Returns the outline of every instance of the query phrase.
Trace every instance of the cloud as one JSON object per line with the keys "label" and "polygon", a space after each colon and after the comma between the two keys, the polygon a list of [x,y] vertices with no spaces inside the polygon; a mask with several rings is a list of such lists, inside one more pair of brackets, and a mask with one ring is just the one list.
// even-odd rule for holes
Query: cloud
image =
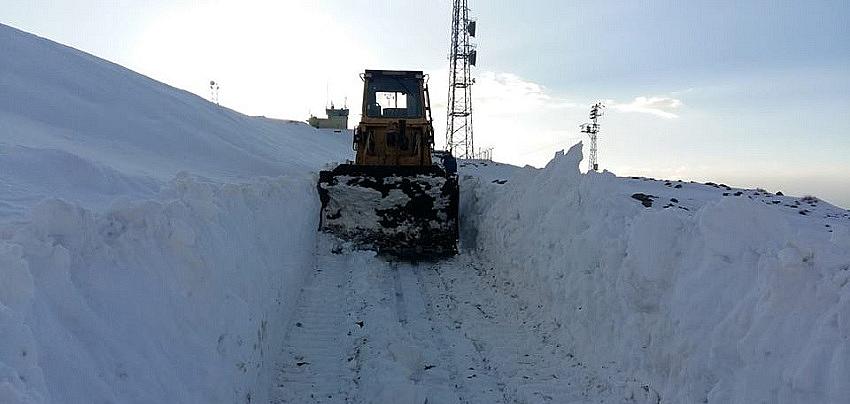
{"label": "cloud", "polygon": [[[476,149],[484,147],[495,147],[497,158],[501,161],[522,165],[527,164],[542,166],[550,159],[554,151],[568,147],[586,137],[579,131],[579,125],[587,120],[587,115],[592,103],[585,97],[557,93],[540,84],[509,72],[479,71],[475,74],[476,82],[472,88],[473,96],[473,119]],[[676,111],[684,104],[668,92],[667,96],[637,97],[630,102],[604,101],[612,111],[626,115],[631,112],[646,113],[664,119],[677,118]],[[441,135],[445,133],[446,100],[448,77],[447,69],[431,70],[431,90],[438,147],[443,144]]]}
{"label": "cloud", "polygon": [[[475,75],[475,84],[472,88],[473,100],[473,125],[475,129],[475,148],[496,147],[499,160],[522,165],[527,163],[543,165],[550,159],[554,151],[571,146],[581,137],[578,126],[582,118],[586,116],[588,106],[577,103],[562,95],[554,93],[542,85],[509,72],[477,71]],[[446,99],[448,88],[448,69],[431,70],[431,91],[435,122],[435,131],[438,135],[438,147],[443,144],[441,135],[445,133]]]}
{"label": "cloud", "polygon": [[[475,103],[483,106],[492,113],[524,113],[532,111],[547,111],[569,109],[590,109],[590,104],[579,103],[553,94],[543,85],[525,79],[512,73],[484,71],[477,75],[476,83],[473,89]],[[615,111],[645,113],[668,119],[678,118],[677,111],[683,104],[680,99],[666,96],[639,96],[630,102],[622,103],[615,100],[606,100],[606,104]]]}
{"label": "cloud", "polygon": [[536,106],[543,106],[553,99],[546,93],[544,87],[534,82],[527,81],[512,73],[506,73],[486,72],[480,74],[476,81],[476,98],[484,103],[492,102],[503,103],[507,102],[511,104],[526,104]]}
{"label": "cloud", "polygon": [[677,118],[678,116],[675,112],[683,105],[682,101],[675,98],[658,96],[648,97],[641,96],[635,98],[632,102],[623,104],[609,99],[607,103],[611,109],[623,112],[634,112],[651,114],[662,118],[669,119]]}
{"label": "cloud", "polygon": [[[492,113],[510,113],[515,114],[534,110],[549,109],[572,108],[578,107],[579,105],[566,99],[552,96],[545,87],[537,83],[526,80],[515,74],[503,72],[483,71],[475,75],[475,84],[472,88],[473,96],[473,105],[476,109],[482,107]],[[430,73],[437,79],[432,81],[433,94],[444,94],[447,90],[448,72],[444,69]],[[446,102],[445,98],[441,97],[437,100],[432,100],[432,104],[438,108],[445,108]]]}

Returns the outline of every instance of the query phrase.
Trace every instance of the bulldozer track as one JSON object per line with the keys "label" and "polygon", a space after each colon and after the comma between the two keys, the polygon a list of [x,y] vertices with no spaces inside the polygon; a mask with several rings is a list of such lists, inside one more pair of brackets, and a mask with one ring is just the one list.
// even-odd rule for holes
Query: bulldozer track
{"label": "bulldozer track", "polygon": [[[351,297],[349,293],[339,293],[349,289],[351,271],[326,270],[330,265],[317,265],[301,292],[295,322],[291,325],[284,344],[284,361],[281,365],[274,403],[312,403],[335,402],[344,403],[351,402],[350,392],[355,390],[353,381],[356,370],[348,366],[348,354],[352,349],[353,341],[345,337],[350,327],[347,314],[344,308],[348,306]],[[327,257],[327,259],[333,260],[339,257]]]}

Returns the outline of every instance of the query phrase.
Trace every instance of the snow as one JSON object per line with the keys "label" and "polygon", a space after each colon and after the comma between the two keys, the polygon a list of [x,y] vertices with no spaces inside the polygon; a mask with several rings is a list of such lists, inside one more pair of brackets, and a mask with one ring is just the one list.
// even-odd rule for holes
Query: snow
{"label": "snow", "polygon": [[[380,233],[388,237],[397,237],[401,234],[412,234],[421,230],[413,222],[405,221],[392,228],[380,223],[387,220],[378,213],[394,209],[402,209],[411,201],[411,197],[400,188],[403,182],[401,177],[391,176],[382,178],[370,176],[355,177],[347,175],[338,175],[332,183],[323,184],[323,189],[328,191],[329,201],[325,211],[333,213],[326,216],[323,225],[338,232],[354,234],[365,233],[371,238]],[[445,218],[449,200],[441,195],[447,182],[445,178],[423,175],[416,175],[408,180],[422,188],[421,194],[433,202],[433,209],[436,215]],[[435,231],[448,231],[446,223],[432,221],[429,227]],[[372,184],[380,184],[389,188],[384,196],[381,190],[367,187]]]}
{"label": "snow", "polygon": [[460,161],[461,255],[444,261],[418,264],[391,262],[318,232],[317,172],[351,156],[350,135],[316,130],[302,123],[245,116],[73,49],[0,25],[0,343],[0,403],[145,402],[567,402],[844,403],[850,395],[850,218],[848,212],[811,197],[779,196],[766,191],[579,171],[581,144],[557,155],[543,170],[476,160]]}
{"label": "snow", "polygon": [[[778,196],[760,190],[728,190],[722,186],[617,177],[608,172],[581,174],[577,166],[582,157],[580,143],[565,154],[559,154],[543,169],[516,169],[512,176],[502,174],[505,184],[493,183],[489,167],[462,166],[465,180],[460,187],[487,197],[468,198],[462,227],[475,228],[474,249],[498,270],[499,277],[518,285],[522,296],[565,325],[561,340],[593,365],[611,364],[658,390],[664,402],[846,402],[850,392],[845,376],[850,368],[850,253],[847,234],[850,222],[845,211],[815,199]],[[630,196],[637,193],[657,196],[649,209]]]}
{"label": "snow", "polygon": [[0,259],[0,403],[80,402],[242,402],[267,399],[281,339],[303,280],[311,267],[319,215],[314,172],[330,161],[345,159],[350,149],[350,136],[315,130],[301,123],[244,116],[73,49],[0,25],[0,89]]}
{"label": "snow", "polygon": [[517,296],[514,286],[495,280],[493,268],[483,267],[473,255],[463,254],[445,261],[416,265],[404,262],[388,262],[367,251],[352,251],[347,244],[323,234],[319,240],[316,265],[299,302],[294,321],[283,343],[284,358],[273,403],[342,402],[371,403],[399,402],[470,403],[520,402],[609,403],[657,403],[657,394],[635,380],[597,368],[588,367],[568,349],[552,340],[560,325]]}
{"label": "snow", "polygon": [[5,26],[0,26],[0,47],[5,55],[0,66],[0,134],[0,190],[4,191],[0,216],[21,217],[33,204],[47,196],[77,201],[100,208],[107,208],[109,201],[120,195],[136,198],[156,196],[158,189],[179,171],[188,170],[195,174],[218,179],[250,178],[261,175],[276,176],[284,172],[307,172],[316,169],[329,160],[344,159],[350,152],[350,137],[330,131],[317,131],[304,123],[246,116],[205,101],[190,93],[167,86],[111,63]]}

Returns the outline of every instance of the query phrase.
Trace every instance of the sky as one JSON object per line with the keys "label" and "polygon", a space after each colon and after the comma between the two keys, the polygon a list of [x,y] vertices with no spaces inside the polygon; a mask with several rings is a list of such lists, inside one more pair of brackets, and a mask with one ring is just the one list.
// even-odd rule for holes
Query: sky
{"label": "sky", "polygon": [[[599,138],[599,166],[618,175],[719,182],[799,195],[813,195],[850,209],[850,23],[850,2],[843,0],[794,1],[778,0],[702,0],[682,1],[546,0],[522,2],[469,0],[471,16],[477,20],[478,66],[474,67],[473,114],[476,147],[492,147],[494,160],[520,165],[544,166],[556,151],[587,140],[579,131],[593,102],[604,101],[607,106]],[[306,121],[310,113],[321,115],[328,101],[352,107],[351,126],[358,120],[362,87],[358,74],[367,68],[425,70],[429,75],[438,148],[444,134],[451,0],[337,0],[315,1],[273,0],[1,0],[0,22],[63,43],[125,66],[153,78],[209,99],[209,80],[220,82],[220,104],[247,114]]]}

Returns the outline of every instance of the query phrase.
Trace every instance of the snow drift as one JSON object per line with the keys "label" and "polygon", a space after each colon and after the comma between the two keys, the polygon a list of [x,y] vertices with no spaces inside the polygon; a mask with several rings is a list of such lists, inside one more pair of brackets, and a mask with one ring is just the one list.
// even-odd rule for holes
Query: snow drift
{"label": "snow drift", "polygon": [[303,276],[312,266],[319,207],[313,171],[348,154],[350,136],[315,130],[302,123],[244,116],[82,52],[0,25],[0,277],[0,403],[81,402],[248,402],[267,399],[280,339]]}
{"label": "snow drift", "polygon": [[619,178],[608,172],[582,174],[577,167],[582,158],[580,144],[554,158],[544,169],[518,169],[511,176],[467,165],[461,188],[465,190],[463,228],[478,230],[464,239],[504,277],[526,292],[526,298],[564,324],[562,342],[571,343],[578,357],[602,367],[613,367],[648,383],[667,402],[751,403],[756,402],[846,402],[850,392],[846,377],[850,369],[850,223],[847,212],[812,198],[801,199],[774,195],[764,190],[737,190],[721,184],[698,184],[640,178]]}

